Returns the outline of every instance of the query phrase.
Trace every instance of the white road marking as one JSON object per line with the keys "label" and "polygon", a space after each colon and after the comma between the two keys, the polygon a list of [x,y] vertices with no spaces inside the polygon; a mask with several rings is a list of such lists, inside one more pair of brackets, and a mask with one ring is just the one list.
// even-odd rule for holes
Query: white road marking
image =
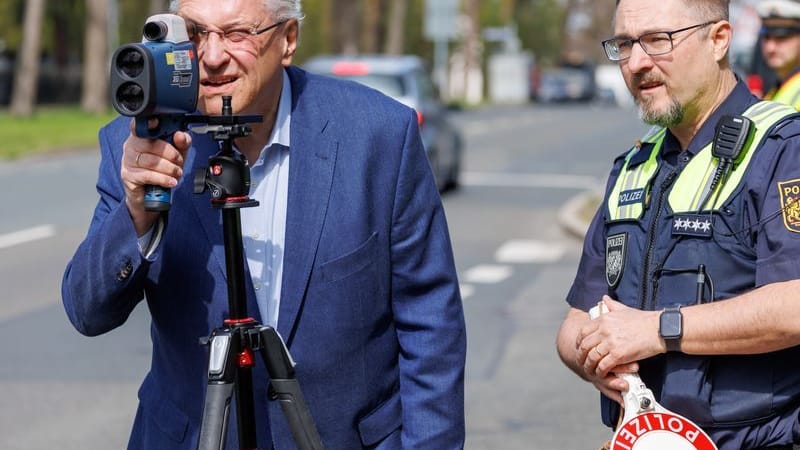
{"label": "white road marking", "polygon": [[462,279],[464,282],[480,284],[495,284],[503,281],[509,278],[512,274],[513,270],[510,266],[482,264],[474,267],[464,272]]}
{"label": "white road marking", "polygon": [[0,249],[7,248],[26,243],[51,237],[55,235],[55,227],[52,225],[44,225],[0,235]]}
{"label": "white road marking", "polygon": [[574,189],[578,190],[597,189],[601,182],[599,178],[588,176],[561,174],[537,174],[505,173],[477,172],[464,172],[460,177],[460,183],[466,186],[499,187],[551,188],[558,189]]}
{"label": "white road marking", "polygon": [[557,261],[561,259],[565,253],[565,249],[561,244],[532,240],[512,240],[505,243],[499,248],[495,254],[495,258],[497,262],[509,264],[518,263],[549,263]]}
{"label": "white road marking", "polygon": [[474,294],[475,288],[473,285],[467,284],[460,284],[459,289],[460,287],[460,293],[462,300],[466,299],[470,297]]}

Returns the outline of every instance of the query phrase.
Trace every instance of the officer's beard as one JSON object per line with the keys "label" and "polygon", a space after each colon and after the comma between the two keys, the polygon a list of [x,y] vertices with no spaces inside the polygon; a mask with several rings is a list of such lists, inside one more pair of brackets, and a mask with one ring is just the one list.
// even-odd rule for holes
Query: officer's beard
{"label": "officer's beard", "polygon": [[636,103],[639,107],[639,115],[641,120],[648,124],[668,128],[679,125],[682,121],[684,117],[684,109],[676,97],[670,96],[670,102],[666,109],[660,110],[655,110],[652,98],[644,99],[636,98]]}

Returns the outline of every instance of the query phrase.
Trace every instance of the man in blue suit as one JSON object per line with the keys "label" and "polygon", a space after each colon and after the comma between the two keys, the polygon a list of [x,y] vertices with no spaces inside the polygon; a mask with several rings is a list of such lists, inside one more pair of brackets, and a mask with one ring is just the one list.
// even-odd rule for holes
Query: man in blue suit
{"label": "man in blue suit", "polygon": [[[251,194],[261,205],[241,210],[245,252],[247,310],[257,321],[277,327],[297,364],[296,374],[323,442],[328,449],[451,449],[464,447],[464,373],[466,333],[453,258],[444,212],[421,142],[414,112],[379,93],[355,84],[311,75],[291,65],[302,16],[298,0],[271,2],[259,0],[181,0],[172,7],[194,27],[201,75],[199,109],[206,114],[220,114],[222,95],[232,95],[234,114],[261,114],[265,120],[234,144],[249,162],[252,177]],[[194,195],[190,174],[206,167],[218,148],[208,136],[177,132],[173,144],[135,137],[128,120],[116,119],[99,132],[102,156],[97,187],[100,198],[87,236],[66,269],[62,289],[65,310],[73,324],[84,335],[100,335],[123,324],[135,306],[145,298],[152,318],[152,365],[138,393],[140,401],[129,444],[132,449],[196,449],[206,385],[207,349],[197,342],[229,317],[221,213],[211,207],[210,194]],[[267,400],[268,375],[259,359],[253,372],[258,448],[294,449],[291,433],[278,405]],[[143,208],[143,186],[151,183],[172,188],[173,199],[167,228],[159,215]],[[236,448],[236,426],[229,427],[228,448]]]}

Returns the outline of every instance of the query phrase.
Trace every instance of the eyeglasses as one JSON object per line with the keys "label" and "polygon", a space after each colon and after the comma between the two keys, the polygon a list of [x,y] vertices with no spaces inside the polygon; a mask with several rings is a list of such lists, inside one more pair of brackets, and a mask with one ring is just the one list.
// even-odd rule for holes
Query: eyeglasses
{"label": "eyeglasses", "polygon": [[258,30],[256,25],[248,29],[241,28],[221,31],[210,30],[199,24],[187,20],[188,35],[199,51],[203,49],[207,43],[209,34],[217,34],[223,43],[233,46],[249,43],[251,38],[264,33],[285,23],[286,20],[280,21]]}
{"label": "eyeglasses", "polygon": [[627,59],[631,56],[634,43],[639,43],[644,52],[652,56],[660,55],[668,53],[672,51],[674,47],[672,36],[677,33],[700,28],[716,23],[718,21],[712,21],[695,25],[672,31],[662,31],[647,33],[642,35],[635,39],[617,38],[612,38],[601,42],[608,59],[612,61],[621,61]]}

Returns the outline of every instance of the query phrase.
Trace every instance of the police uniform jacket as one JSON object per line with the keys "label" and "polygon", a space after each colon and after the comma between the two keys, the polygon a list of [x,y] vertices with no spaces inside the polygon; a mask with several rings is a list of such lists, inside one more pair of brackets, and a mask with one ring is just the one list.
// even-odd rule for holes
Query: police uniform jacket
{"label": "police uniform jacket", "polygon": [[[680,176],[713,140],[716,125],[721,117],[763,107],[789,108],[768,102],[759,103],[740,80],[730,95],[707,120],[683,153],[676,138],[663,129],[660,150],[645,162],[653,144],[642,143],[638,157],[629,151],[616,159],[606,189],[606,196],[587,232],[579,269],[566,301],[573,307],[587,311],[606,293],[629,306],[645,310],[660,310],[673,304],[691,305],[699,301],[722,301],[767,284],[800,278],[800,215],[793,201],[800,196],[800,122],[782,119],[762,132],[764,139],[752,145],[738,175],[725,184],[726,192],[702,211],[678,211],[676,205],[697,194],[685,188],[691,177]],[[703,426],[721,448],[739,449],[790,443],[800,432],[796,424],[800,405],[800,346],[758,355],[694,356],[673,352],[640,361],[640,375],[661,404]],[[654,168],[643,192],[620,192],[616,184],[626,165],[648,164]],[[601,408],[604,422],[613,427],[619,414],[617,404],[603,396]],[[639,211],[631,217],[613,217],[612,210],[626,203]],[[706,279],[698,299],[698,265],[705,265]]]}

